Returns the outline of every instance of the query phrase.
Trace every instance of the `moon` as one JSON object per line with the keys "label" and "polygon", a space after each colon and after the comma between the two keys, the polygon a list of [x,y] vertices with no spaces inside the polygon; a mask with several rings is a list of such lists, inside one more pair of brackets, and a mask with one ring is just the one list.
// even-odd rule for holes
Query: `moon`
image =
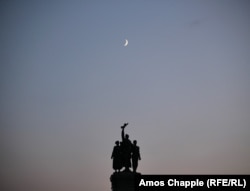
{"label": "moon", "polygon": [[124,46],[126,47],[128,45],[128,41],[129,40],[125,39],[125,43]]}

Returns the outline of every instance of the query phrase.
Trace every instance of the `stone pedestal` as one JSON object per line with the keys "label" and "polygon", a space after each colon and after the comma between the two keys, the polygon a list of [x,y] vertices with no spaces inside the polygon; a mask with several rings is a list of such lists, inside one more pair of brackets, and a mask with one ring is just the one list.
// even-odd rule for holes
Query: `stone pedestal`
{"label": "stone pedestal", "polygon": [[110,179],[111,183],[111,187],[112,191],[135,191],[135,181],[136,177],[140,176],[141,175],[140,173],[128,172],[115,172],[111,175]]}

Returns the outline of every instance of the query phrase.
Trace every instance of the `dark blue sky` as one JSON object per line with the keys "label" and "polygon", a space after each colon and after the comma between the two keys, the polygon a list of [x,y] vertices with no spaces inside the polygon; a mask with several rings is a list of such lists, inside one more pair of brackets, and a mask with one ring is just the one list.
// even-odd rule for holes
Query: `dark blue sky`
{"label": "dark blue sky", "polygon": [[[1,23],[0,42],[1,60],[0,76],[1,134],[3,157],[2,167],[4,187],[14,190],[44,190],[51,191],[86,190],[90,191],[103,190],[110,190],[109,178],[112,172],[111,152],[115,141],[120,139],[120,127],[125,121],[130,123],[126,130],[132,140],[136,139],[141,149],[142,160],[137,170],[144,174],[229,174],[250,173],[250,153],[249,149],[250,121],[249,117],[250,77],[250,3],[246,1],[202,1],[195,0],[151,1],[74,1],[4,1],[0,3]],[[129,42],[128,47],[123,47],[126,38]]]}

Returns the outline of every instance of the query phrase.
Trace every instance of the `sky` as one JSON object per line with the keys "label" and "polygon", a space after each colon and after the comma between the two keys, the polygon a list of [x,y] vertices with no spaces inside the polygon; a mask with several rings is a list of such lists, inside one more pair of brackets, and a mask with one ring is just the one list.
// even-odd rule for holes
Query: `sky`
{"label": "sky", "polygon": [[[129,134],[132,141],[136,139],[141,150],[141,159],[137,170],[143,174],[250,174],[250,99],[250,10],[250,3],[246,0],[235,1],[225,0],[206,0],[126,1],[83,1],[73,0],[17,1],[13,0],[0,2],[0,39],[0,101],[1,179],[3,190],[20,191],[83,191],[111,190],[110,176],[113,172],[111,154],[116,140],[121,140],[121,124],[128,122],[125,132]],[[128,47],[123,45],[128,38]]]}

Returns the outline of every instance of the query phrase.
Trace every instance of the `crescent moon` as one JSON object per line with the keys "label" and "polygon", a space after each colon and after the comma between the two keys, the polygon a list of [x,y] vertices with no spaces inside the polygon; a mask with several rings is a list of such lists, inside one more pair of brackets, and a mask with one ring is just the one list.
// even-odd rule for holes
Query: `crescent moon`
{"label": "crescent moon", "polygon": [[128,45],[128,41],[129,40],[125,39],[125,43],[124,46],[126,47]]}

